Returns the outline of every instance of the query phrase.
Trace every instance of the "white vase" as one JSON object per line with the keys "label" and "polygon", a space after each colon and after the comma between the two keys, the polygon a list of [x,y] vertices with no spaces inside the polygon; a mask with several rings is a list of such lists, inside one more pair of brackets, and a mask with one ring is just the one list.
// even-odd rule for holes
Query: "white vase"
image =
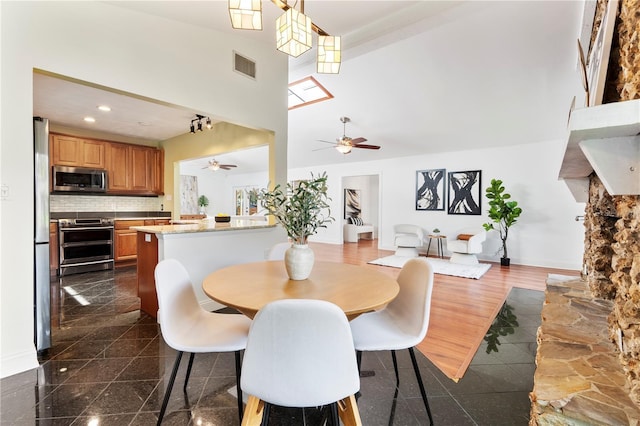
{"label": "white vase", "polygon": [[284,260],[286,270],[291,280],[304,280],[308,278],[313,267],[314,261],[314,253],[307,244],[292,244],[291,247],[286,250]]}

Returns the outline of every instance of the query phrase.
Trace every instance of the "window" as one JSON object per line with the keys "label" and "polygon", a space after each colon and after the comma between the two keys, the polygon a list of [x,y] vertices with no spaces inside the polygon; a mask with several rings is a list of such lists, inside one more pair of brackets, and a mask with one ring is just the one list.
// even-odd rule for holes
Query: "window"
{"label": "window", "polygon": [[333,98],[333,95],[326,90],[319,82],[312,77],[308,77],[289,84],[288,89],[288,108],[289,110]]}

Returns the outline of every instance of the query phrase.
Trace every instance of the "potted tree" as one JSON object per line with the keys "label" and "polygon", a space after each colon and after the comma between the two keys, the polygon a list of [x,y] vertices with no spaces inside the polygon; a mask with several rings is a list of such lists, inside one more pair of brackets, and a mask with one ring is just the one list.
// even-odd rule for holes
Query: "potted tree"
{"label": "potted tree", "polygon": [[198,204],[200,208],[200,214],[205,214],[205,208],[209,205],[209,201],[207,197],[205,195],[201,195],[198,199]]}
{"label": "potted tree", "polygon": [[263,188],[257,195],[268,215],[274,216],[277,222],[281,224],[292,242],[292,246],[285,252],[285,266],[291,280],[302,280],[307,279],[313,266],[314,258],[313,251],[308,247],[307,240],[309,236],[315,234],[318,228],[326,228],[326,224],[335,220],[330,214],[329,203],[330,199],[327,194],[327,177],[326,172],[317,177],[311,174],[311,179],[300,181],[298,185],[294,187],[291,183],[287,183],[285,192],[278,184],[271,192]]}
{"label": "potted tree", "polygon": [[501,266],[510,266],[510,259],[508,256],[507,243],[509,228],[515,224],[522,211],[517,202],[511,200],[511,195],[505,192],[505,188],[502,181],[498,179],[492,179],[490,186],[486,188],[486,197],[488,198],[490,208],[487,214],[493,223],[486,223],[482,225],[486,231],[493,230],[498,230],[502,243],[501,252],[502,250]]}

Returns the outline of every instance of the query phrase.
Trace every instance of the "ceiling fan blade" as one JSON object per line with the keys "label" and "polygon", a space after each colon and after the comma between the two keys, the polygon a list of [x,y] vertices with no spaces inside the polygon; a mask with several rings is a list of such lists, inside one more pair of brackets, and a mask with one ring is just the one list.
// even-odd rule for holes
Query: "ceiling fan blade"
{"label": "ceiling fan blade", "polygon": [[229,169],[237,167],[236,165],[224,164],[219,166],[221,168],[219,169],[227,170],[231,170]]}
{"label": "ceiling fan blade", "polygon": [[354,145],[362,143],[367,141],[367,139],[363,137],[359,137],[357,138],[351,139],[350,143],[351,142]]}
{"label": "ceiling fan blade", "polygon": [[335,148],[336,144],[334,143],[332,144],[335,145],[330,147],[326,147],[314,149],[313,148],[312,152],[315,151],[325,150],[328,149]]}
{"label": "ceiling fan blade", "polygon": [[319,140],[315,140],[317,141],[325,143],[327,143],[335,145],[337,143],[334,141]]}
{"label": "ceiling fan blade", "polygon": [[353,145],[353,148],[360,148],[369,149],[373,149],[377,150],[380,149],[380,146],[375,145],[359,144],[357,145]]}

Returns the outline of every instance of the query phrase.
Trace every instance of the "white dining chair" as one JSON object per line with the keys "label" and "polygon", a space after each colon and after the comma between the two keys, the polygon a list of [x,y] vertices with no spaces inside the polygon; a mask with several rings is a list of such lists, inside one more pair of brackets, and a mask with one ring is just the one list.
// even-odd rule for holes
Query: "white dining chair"
{"label": "white dining chair", "polygon": [[286,250],[291,247],[291,242],[281,242],[283,243],[278,243],[270,247],[265,257],[267,261],[268,260],[283,260],[285,255]]}
{"label": "white dining chair", "polygon": [[348,321],[343,311],[337,306],[327,301],[302,299],[286,299],[269,303],[258,312],[251,327],[242,365],[241,382],[242,389],[249,395],[242,425],[260,425],[263,419],[268,423],[270,405],[303,408],[330,405],[334,425],[339,425],[338,417],[342,417],[345,424],[356,425],[361,424],[354,395],[358,392],[360,384],[355,351]]}
{"label": "white dining chair", "polygon": [[166,410],[183,353],[187,351],[190,355],[183,391],[186,391],[195,353],[235,352],[236,364],[236,380],[238,400],[238,414],[241,422],[243,414],[243,404],[240,383],[240,353],[245,347],[251,321],[243,315],[235,314],[223,314],[206,311],[197,301],[188,273],[182,264],[174,259],[165,259],[158,263],[154,271],[159,308],[158,317],[163,339],[172,348],[178,351],[159,415],[157,425],[161,424]]}
{"label": "white dining chair", "polygon": [[433,269],[429,261],[424,258],[411,258],[403,267],[397,279],[400,289],[398,295],[382,310],[361,315],[350,322],[354,341],[354,345],[357,352],[359,369],[360,368],[362,351],[391,351],[394,369],[396,376],[396,388],[399,388],[399,379],[396,350],[408,349],[421,394],[431,425],[433,425],[433,420],[426,393],[414,352],[414,347],[424,339],[428,329],[433,281]]}

